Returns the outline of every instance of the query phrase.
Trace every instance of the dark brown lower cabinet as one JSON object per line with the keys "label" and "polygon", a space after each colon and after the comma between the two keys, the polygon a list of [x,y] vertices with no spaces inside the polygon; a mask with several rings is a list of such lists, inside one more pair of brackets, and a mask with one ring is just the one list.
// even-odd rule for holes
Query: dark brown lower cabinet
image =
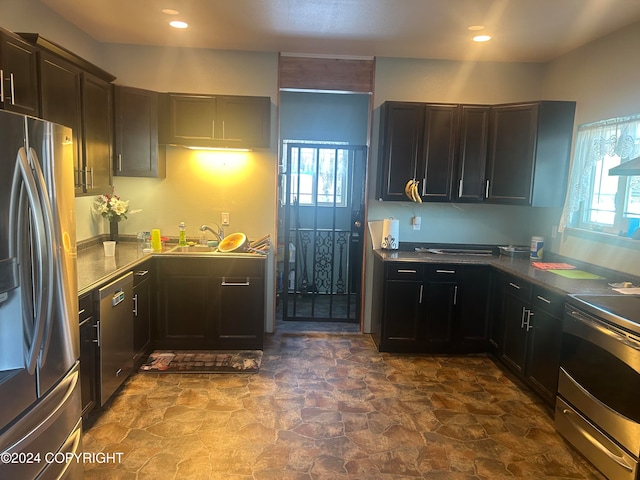
{"label": "dark brown lower cabinet", "polygon": [[153,259],[149,259],[137,268],[134,272],[133,303],[133,339],[134,369],[140,365],[150,350],[151,344],[151,319],[153,308],[152,296],[153,276]]}
{"label": "dark brown lower cabinet", "polygon": [[158,258],[157,293],[158,297],[156,321],[152,343],[155,348],[170,349],[262,349],[264,333],[264,279],[265,259],[259,256],[255,258],[239,257],[168,257]]}
{"label": "dark brown lower cabinet", "polygon": [[512,371],[550,405],[554,405],[557,388],[559,368],[564,295],[512,278],[506,278],[502,320],[502,344],[500,350],[500,358]]}
{"label": "dark brown lower cabinet", "polygon": [[97,405],[97,373],[99,353],[97,319],[93,302],[93,292],[89,292],[79,297],[79,322],[80,344],[80,379],[82,411],[82,415],[85,416]]}
{"label": "dark brown lower cabinet", "polygon": [[380,351],[403,352],[463,353],[486,351],[488,339],[488,302],[491,271],[489,267],[442,264],[429,264],[406,262],[384,262],[376,258],[374,265],[374,292],[378,292],[372,314],[373,337]]}

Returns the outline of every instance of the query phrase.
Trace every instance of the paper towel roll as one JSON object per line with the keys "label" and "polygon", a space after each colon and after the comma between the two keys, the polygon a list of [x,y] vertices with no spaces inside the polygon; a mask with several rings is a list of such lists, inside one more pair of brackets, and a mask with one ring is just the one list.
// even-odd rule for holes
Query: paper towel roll
{"label": "paper towel roll", "polygon": [[399,241],[399,220],[391,218],[383,220],[382,232],[382,236],[381,247],[384,249],[393,250],[398,249]]}

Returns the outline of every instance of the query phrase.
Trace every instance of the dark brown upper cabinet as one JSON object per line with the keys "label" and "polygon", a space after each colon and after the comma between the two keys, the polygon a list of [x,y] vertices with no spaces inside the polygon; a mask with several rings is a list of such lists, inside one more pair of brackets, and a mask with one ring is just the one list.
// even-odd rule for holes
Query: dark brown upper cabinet
{"label": "dark brown upper cabinet", "polygon": [[113,97],[111,84],[84,71],[82,75],[83,143],[83,156],[85,175],[84,193],[91,194],[110,193],[112,182],[111,170],[113,155]]}
{"label": "dark brown upper cabinet", "polygon": [[38,49],[38,56],[41,114],[43,119],[70,127],[73,132],[76,195],[93,195],[111,192],[111,170],[113,154],[113,97],[111,83],[115,77],[61,46],[33,33],[19,33],[20,37]]}
{"label": "dark brown upper cabinet", "polygon": [[454,200],[460,202],[483,202],[485,193],[485,172],[489,131],[489,123],[491,107],[483,105],[460,105],[460,126],[459,151],[457,165],[457,182],[454,186]]}
{"label": "dark brown upper cabinet", "polygon": [[163,96],[163,111],[161,115],[161,143],[173,145],[218,148],[269,148],[271,132],[270,127],[270,97],[200,95],[176,93],[170,93]]}
{"label": "dark brown upper cabinet", "polygon": [[383,159],[380,164],[378,192],[381,200],[410,201],[405,194],[405,184],[412,179],[418,180],[418,193],[424,201],[451,201],[452,183],[457,137],[459,110],[457,105],[441,104],[428,104],[409,102],[386,102],[381,109],[380,151]]}
{"label": "dark brown upper cabinet", "polygon": [[0,107],[6,110],[33,116],[40,115],[38,88],[37,59],[37,51],[35,47],[29,44],[10,32],[0,29]]}
{"label": "dark brown upper cabinet", "polygon": [[407,181],[415,178],[419,183],[419,194],[423,201],[480,202],[542,206],[562,206],[566,190],[575,110],[575,102],[543,101],[499,106],[431,104],[412,102],[386,102],[381,106],[378,195],[381,200],[409,201],[404,192]]}
{"label": "dark brown upper cabinet", "polygon": [[166,174],[166,147],[158,145],[158,92],[116,85],[114,89],[115,145],[115,158],[114,175],[119,176],[164,178]]}
{"label": "dark brown upper cabinet", "polygon": [[575,102],[555,101],[543,101],[519,104],[493,106],[490,131],[489,153],[487,161],[487,179],[485,187],[485,199],[493,203],[517,204],[548,207],[563,205],[566,191],[575,112]]}

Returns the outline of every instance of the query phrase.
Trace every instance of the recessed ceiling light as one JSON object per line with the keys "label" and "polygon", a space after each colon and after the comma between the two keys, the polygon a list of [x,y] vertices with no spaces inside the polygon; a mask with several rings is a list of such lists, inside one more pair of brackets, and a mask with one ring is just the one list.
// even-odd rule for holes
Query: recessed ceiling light
{"label": "recessed ceiling light", "polygon": [[179,13],[179,11],[172,9],[164,9],[163,8],[162,13],[169,15],[178,15]]}
{"label": "recessed ceiling light", "polygon": [[186,22],[180,21],[172,21],[169,23],[171,27],[178,29],[184,29],[188,28],[188,24]]}
{"label": "recessed ceiling light", "polygon": [[491,40],[492,37],[488,35],[478,35],[473,37],[473,41],[476,42],[486,42],[490,40]]}
{"label": "recessed ceiling light", "polygon": [[481,25],[472,25],[474,26],[469,26],[468,29],[470,31],[479,31],[484,29],[485,27]]}

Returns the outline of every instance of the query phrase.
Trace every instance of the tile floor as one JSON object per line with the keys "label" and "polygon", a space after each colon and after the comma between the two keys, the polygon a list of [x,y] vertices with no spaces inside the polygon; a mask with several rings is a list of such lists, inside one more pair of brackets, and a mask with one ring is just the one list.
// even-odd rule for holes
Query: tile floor
{"label": "tile floor", "polygon": [[368,335],[346,332],[299,333],[304,324],[281,327],[277,334],[268,336],[261,371],[256,375],[158,374],[134,374],[107,407],[89,420],[82,451],[88,452],[122,452],[121,463],[85,465],[86,479],[276,479],[505,479],[510,478],[603,479],[555,433],[549,411],[486,356],[415,356],[378,353]]}

